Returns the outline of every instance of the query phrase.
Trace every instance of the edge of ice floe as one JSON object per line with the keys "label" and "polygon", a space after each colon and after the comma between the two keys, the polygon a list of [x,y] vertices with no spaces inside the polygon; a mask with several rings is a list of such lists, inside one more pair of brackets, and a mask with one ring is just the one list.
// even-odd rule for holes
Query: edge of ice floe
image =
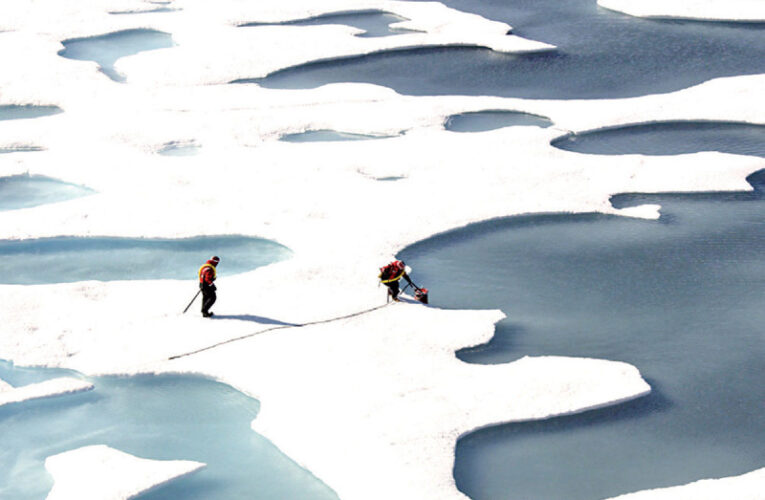
{"label": "edge of ice floe", "polygon": [[[607,368],[616,371],[610,375],[618,375],[622,384],[618,384],[618,389],[612,388],[613,394],[602,398],[599,402],[577,406],[570,404],[568,408],[561,407],[557,410],[533,414],[526,417],[510,419],[502,419],[469,429],[459,435],[458,439],[482,430],[494,427],[533,421],[541,421],[567,417],[596,410],[615,406],[647,396],[652,392],[652,388],[644,378],[637,367],[626,362],[596,358],[561,356],[549,355],[551,356],[524,356],[515,361],[503,364],[521,367],[529,367],[529,371],[533,371],[536,365],[553,370],[570,365],[579,365],[584,368],[596,370]],[[498,365],[478,365],[481,366],[502,366],[502,363]]]}
{"label": "edge of ice floe", "polygon": [[9,404],[22,402],[50,397],[70,394],[92,390],[95,387],[90,382],[72,377],[62,377],[42,382],[14,388],[0,380],[0,407]]}
{"label": "edge of ice floe", "polygon": [[160,461],[140,458],[109,447],[105,445],[94,445],[80,448],[48,457],[45,461],[45,467],[54,479],[54,485],[45,500],[126,500],[159,487],[171,481],[195,472],[204,467],[204,463],[182,460]]}
{"label": "edge of ice floe", "polygon": [[712,21],[753,22],[765,22],[765,3],[760,0],[727,0],[723,2],[712,0],[597,0],[598,6],[611,10],[620,12],[637,17],[667,18]]}

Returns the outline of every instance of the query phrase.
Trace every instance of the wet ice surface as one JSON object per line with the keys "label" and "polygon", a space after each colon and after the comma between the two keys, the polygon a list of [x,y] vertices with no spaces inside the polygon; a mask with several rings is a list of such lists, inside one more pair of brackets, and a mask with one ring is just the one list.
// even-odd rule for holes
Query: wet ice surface
{"label": "wet ice surface", "polygon": [[5,120],[29,119],[53,115],[63,112],[63,110],[56,106],[13,105],[2,105],[0,108],[0,121]]}
{"label": "wet ice surface", "polygon": [[568,135],[553,141],[552,145],[566,150],[592,154],[633,154],[666,155],[712,151],[765,157],[765,126],[743,123],[688,121],[678,121],[631,125]]}
{"label": "wet ice surface", "polygon": [[255,22],[242,25],[242,27],[251,27],[281,25],[298,26],[313,26],[338,24],[354,27],[365,31],[357,36],[364,37],[376,37],[389,36],[409,31],[392,28],[391,24],[408,20],[397,15],[377,10],[365,10],[363,11],[354,11],[331,13],[304,19],[300,19],[278,23],[259,23]]}
{"label": "wet ice surface", "polygon": [[79,60],[93,61],[99,64],[101,71],[111,79],[117,82],[125,82],[125,76],[117,72],[114,68],[115,62],[120,58],[149,50],[173,47],[173,42],[170,34],[148,29],[133,29],[92,37],[72,39],[61,41],[65,48],[59,53],[62,57]]}
{"label": "wet ice surface", "polygon": [[115,15],[134,15],[154,13],[166,13],[178,11],[179,9],[168,7],[157,7],[157,8],[145,10],[137,10],[115,11],[109,13]]}
{"label": "wet ice surface", "polygon": [[457,132],[478,132],[513,126],[529,126],[548,127],[553,123],[547,118],[526,113],[496,110],[486,110],[488,111],[473,112],[454,115],[450,116],[445,123],[445,129]]}
{"label": "wet ice surface", "polygon": [[562,355],[619,360],[634,364],[652,387],[652,395],[624,405],[548,421],[492,427],[466,436],[458,442],[455,475],[458,487],[475,500],[507,498],[591,500],[644,489],[681,484],[704,478],[736,475],[764,466],[765,454],[761,444],[765,421],[761,418],[765,348],[761,332],[763,316],[760,291],[765,281],[765,195],[758,191],[750,193],[621,196],[614,199],[616,207],[659,202],[663,216],[658,222],[599,215],[548,215],[526,216],[485,223],[428,240],[404,250],[400,255],[413,266],[416,282],[431,289],[430,304],[452,308],[501,308],[509,317],[498,325],[495,338],[487,345],[461,351],[458,357],[472,363],[502,363],[527,355]]}
{"label": "wet ice surface", "polygon": [[22,146],[18,146],[0,147],[0,154],[7,154],[23,152],[37,152],[42,151],[44,149],[38,146],[28,145],[24,145]]}
{"label": "wet ice surface", "polygon": [[179,156],[177,157],[192,156],[197,155],[201,147],[202,146],[192,143],[171,143],[161,148],[157,153],[164,156]]}
{"label": "wet ice surface", "polygon": [[[134,377],[96,377],[90,380],[96,385],[92,392],[11,405],[0,409],[0,425],[3,430],[3,452],[0,456],[0,484],[4,485],[3,496],[17,500],[38,500],[45,497],[53,484],[42,463],[47,456],[93,444],[105,444],[122,451],[146,458],[165,460],[183,459],[204,462],[208,466],[196,474],[178,480],[142,495],[141,499],[181,498],[190,500],[247,498],[252,500],[282,498],[337,499],[336,495],[320,481],[286,457],[268,441],[250,429],[250,422],[258,413],[259,403],[228,386],[197,376],[138,376]],[[8,363],[0,361],[0,378],[15,381],[17,385],[74,373],[63,370],[16,369]]]}
{"label": "wet ice surface", "polygon": [[375,180],[383,182],[392,182],[405,179],[405,177],[401,176],[387,176],[385,177],[379,177],[375,178]]}
{"label": "wet ice surface", "polygon": [[624,97],[674,91],[715,77],[765,72],[765,60],[761,49],[765,24],[753,24],[681,22],[639,19],[598,8],[594,0],[575,0],[563,3],[556,0],[529,0],[476,2],[472,0],[444,1],[448,6],[510,24],[518,36],[555,45],[559,49],[552,52],[525,54],[500,54],[486,49],[465,47],[401,50],[331,61],[312,63],[279,71],[255,82],[263,86],[278,88],[313,88],[331,82],[370,82],[390,87],[401,93],[416,95],[447,94],[489,95],[535,98],[601,98]]}
{"label": "wet ice surface", "polygon": [[258,238],[238,236],[212,236],[181,239],[145,239],[106,237],[61,237],[24,240],[0,240],[0,257],[14,261],[15,273],[4,273],[0,279],[0,283],[13,284],[35,284],[73,282],[87,280],[187,279],[195,277],[195,270],[214,253],[226,256],[218,266],[228,274],[245,272],[267,264],[288,258],[291,251],[275,242]]}
{"label": "wet ice surface", "polygon": [[94,191],[86,187],[68,183],[44,176],[24,174],[0,178],[0,211],[25,208],[72,199],[93,194]]}
{"label": "wet ice surface", "polygon": [[60,377],[72,376],[72,371],[61,369],[46,369],[42,370],[28,367],[15,366],[12,362],[0,359],[0,379],[15,387],[33,384]]}
{"label": "wet ice surface", "polygon": [[382,139],[389,136],[378,136],[352,133],[329,130],[311,130],[304,132],[284,135],[279,139],[282,141],[295,143],[306,142],[348,141],[365,140]]}

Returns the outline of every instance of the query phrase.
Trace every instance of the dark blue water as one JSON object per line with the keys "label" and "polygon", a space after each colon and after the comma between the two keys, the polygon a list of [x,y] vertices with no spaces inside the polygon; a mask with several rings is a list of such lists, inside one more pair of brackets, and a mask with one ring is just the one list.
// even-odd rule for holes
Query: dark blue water
{"label": "dark blue water", "polygon": [[241,27],[276,26],[280,25],[287,26],[309,26],[332,25],[344,25],[354,27],[364,31],[358,37],[385,37],[409,31],[391,28],[391,24],[408,20],[399,16],[381,10],[361,10],[359,11],[352,11],[331,13],[303,19],[299,19],[277,23],[260,23],[256,22],[244,24]]}
{"label": "dark blue water", "polygon": [[32,207],[55,202],[63,201],[93,194],[94,191],[86,187],[68,183],[44,176],[24,174],[0,178],[0,211]]}
{"label": "dark blue water", "polygon": [[[564,355],[625,361],[636,366],[654,389],[651,395],[634,402],[577,416],[490,428],[465,436],[457,445],[455,476],[459,488],[473,499],[595,500],[644,489],[682,484],[703,478],[736,475],[765,466],[763,402],[765,398],[765,314],[762,305],[765,294],[765,192],[667,195],[624,195],[613,198],[617,207],[656,202],[663,206],[660,221],[649,221],[594,214],[524,216],[488,222],[442,235],[407,248],[399,255],[414,268],[413,279],[430,289],[430,304],[448,308],[501,308],[507,315],[488,344],[458,352],[459,358],[471,363],[503,363],[528,355]],[[764,172],[749,178],[762,187]]]}
{"label": "dark blue water", "polygon": [[0,240],[0,258],[13,263],[14,273],[2,273],[0,283],[11,284],[38,284],[71,282],[89,280],[183,279],[195,279],[197,270],[210,256],[217,255],[222,259],[217,270],[226,275],[241,273],[288,258],[291,253],[287,248],[275,242],[259,238],[239,236],[211,236],[181,239],[156,239],[101,237],[60,237],[25,240]]}
{"label": "dark blue water", "polygon": [[371,135],[350,133],[331,130],[311,130],[304,132],[284,135],[280,139],[281,141],[297,143],[308,142],[323,142],[346,141],[381,139],[386,138],[391,136],[377,136]]}
{"label": "dark blue water", "polygon": [[543,53],[520,55],[495,53],[487,49],[465,47],[387,51],[379,54],[306,64],[276,72],[264,78],[251,80],[263,86],[278,88],[311,88],[334,82],[367,82],[386,86],[408,95],[440,95],[449,94],[506,96],[532,98],[618,98],[674,91],[717,77],[765,72],[765,24],[705,23],[639,19],[599,8],[593,0],[445,0],[448,6],[510,24],[517,35],[555,45],[557,50]]}
{"label": "dark blue water", "polygon": [[69,39],[61,42],[65,48],[57,54],[63,57],[72,59],[94,61],[99,64],[101,71],[111,79],[117,82],[123,82],[127,79],[114,69],[114,64],[119,58],[139,53],[145,51],[171,47],[174,45],[171,35],[166,33],[148,29],[134,29],[111,33],[94,37]]}
{"label": "dark blue water", "polygon": [[[52,479],[44,470],[44,460],[48,456],[93,444],[104,444],[139,457],[161,460],[183,459],[204,462],[208,467],[136,498],[144,500],[175,498],[187,500],[272,500],[278,498],[322,500],[337,499],[336,495],[325,485],[285,456],[267,440],[251,430],[250,423],[259,411],[259,403],[228,386],[201,377],[191,376],[139,376],[135,377],[96,377],[89,380],[96,386],[93,391],[0,407],[0,497],[16,500],[43,500],[52,486]],[[63,370],[20,369],[0,360],[0,378],[21,385],[63,375],[80,376]]]}
{"label": "dark blue water", "polygon": [[17,105],[2,105],[0,108],[0,121],[5,120],[29,119],[53,115],[63,112],[61,108],[54,106]]}
{"label": "dark blue water", "polygon": [[485,110],[487,111],[472,112],[464,113],[450,116],[445,123],[445,129],[457,132],[481,132],[505,127],[516,126],[536,126],[544,128],[548,127],[553,124],[548,118],[527,113],[497,110]]}
{"label": "dark blue water", "polygon": [[693,153],[703,151],[716,151],[728,153],[765,157],[765,126],[742,123],[705,121],[672,121],[643,124],[630,125],[566,135],[551,142],[553,146],[566,150],[592,154],[630,154],[667,155]]}

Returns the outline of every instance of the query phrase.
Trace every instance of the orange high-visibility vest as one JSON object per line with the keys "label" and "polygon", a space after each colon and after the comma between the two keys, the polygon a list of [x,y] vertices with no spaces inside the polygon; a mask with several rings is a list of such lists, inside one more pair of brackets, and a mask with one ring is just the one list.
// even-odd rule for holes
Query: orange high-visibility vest
{"label": "orange high-visibility vest", "polygon": [[200,267],[198,273],[199,279],[201,282],[202,278],[202,273],[205,268],[211,268],[213,272],[213,280],[217,279],[217,274],[216,267],[211,264],[207,263],[205,263]]}

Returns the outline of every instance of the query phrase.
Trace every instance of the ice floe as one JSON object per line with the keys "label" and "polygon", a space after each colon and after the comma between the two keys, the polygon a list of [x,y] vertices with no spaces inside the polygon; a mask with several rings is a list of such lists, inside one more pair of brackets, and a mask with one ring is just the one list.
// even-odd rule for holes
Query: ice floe
{"label": "ice floe", "polygon": [[723,2],[712,0],[598,0],[598,5],[612,10],[619,11],[635,16],[644,17],[672,18],[729,21],[765,22],[765,4],[759,0],[727,0]]}
{"label": "ice floe", "polygon": [[178,478],[194,472],[206,465],[198,462],[181,460],[163,461],[142,459],[104,445],[93,445],[47,457],[45,467],[54,478],[54,485],[46,500],[127,500],[156,487]]}
{"label": "ice floe", "polygon": [[[609,205],[610,194],[628,191],[746,190],[745,176],[763,167],[763,159],[710,153],[665,157],[585,155],[558,150],[549,143],[567,131],[686,114],[756,121],[751,99],[761,77],[743,77],[714,82],[676,94],[595,103],[483,98],[411,98],[369,85],[337,85],[296,94],[241,86],[190,89],[185,99],[167,94],[138,103],[154,118],[138,128],[115,121],[102,121],[83,145],[81,120],[97,109],[84,109],[68,116],[71,123],[40,160],[28,158],[6,167],[48,174],[57,170],[62,177],[93,185],[101,194],[48,207],[2,213],[1,238],[54,236],[59,234],[175,237],[224,233],[253,234],[281,242],[295,251],[292,259],[236,276],[226,275],[225,254],[220,268],[218,320],[202,320],[194,310],[183,316],[181,311],[196,290],[192,273],[189,281],[95,282],[4,288],[2,354],[16,362],[63,366],[89,373],[183,371],[209,374],[261,399],[263,412],[253,426],[346,498],[370,498],[364,472],[347,473],[366,462],[391,466],[385,493],[417,491],[417,498],[461,498],[451,476],[456,438],[472,429],[498,422],[543,417],[586,409],[642,394],[647,389],[636,371],[617,376],[613,386],[596,376],[568,386],[553,377],[573,361],[553,358],[500,367],[467,367],[454,358],[454,350],[487,341],[498,313],[447,312],[401,303],[363,318],[304,328],[283,328],[215,349],[173,363],[162,360],[273,327],[274,321],[306,324],[380,306],[385,294],[375,286],[376,269],[403,246],[441,231],[493,217],[540,211],[603,212],[655,217],[656,207],[618,211]],[[485,109],[519,110],[550,117],[553,127],[512,127],[472,134],[456,134],[442,128],[447,115]],[[284,132],[328,128],[371,134],[407,130],[403,136],[380,140],[291,144],[277,141]],[[550,376],[550,393],[559,395],[557,408],[519,392],[514,398],[499,397],[510,383],[541,371]],[[172,135],[194,138],[205,146],[181,166],[153,152]],[[294,420],[300,406],[320,394],[336,419]],[[417,200],[418,209],[388,225],[390,186],[401,199]],[[622,365],[577,359],[575,373]],[[329,453],[321,435],[343,438],[345,453]],[[713,104],[720,91],[732,97],[724,107]],[[403,176],[397,183],[380,183],[370,177]],[[480,409],[474,408],[470,392],[485,394]],[[307,392],[299,388],[308,379],[323,382]],[[454,392],[444,390],[444,380],[453,380]],[[418,414],[430,416],[426,421],[405,419]],[[251,354],[244,361],[234,361],[241,352]],[[464,384],[466,369],[474,383]],[[394,427],[381,417],[396,418]],[[699,109],[700,98],[711,104]]]}
{"label": "ice floe", "polygon": [[[316,60],[423,46],[478,45],[502,52],[549,50],[547,45],[506,35],[509,26],[432,3],[373,1],[292,2],[176,1],[173,11],[114,16],[111,12],[155,9],[145,2],[88,0],[75,4],[50,0],[20,6],[6,1],[0,8],[0,105],[56,105],[65,112],[45,118],[0,122],[3,144],[39,144],[43,151],[3,154],[0,175],[44,175],[92,187],[98,194],[57,204],[0,213],[0,239],[25,239],[64,236],[175,238],[224,234],[251,235],[275,240],[293,250],[292,259],[234,276],[227,274],[225,254],[219,269],[219,319],[207,320],[181,310],[197,290],[193,268],[188,280],[96,281],[30,286],[0,285],[0,356],[18,363],[62,366],[88,373],[192,372],[210,375],[262,400],[262,412],[252,425],[345,498],[465,498],[454,487],[452,472],[456,438],[471,430],[500,422],[547,418],[639,397],[649,389],[635,368],[615,361],[533,357],[503,366],[469,366],[454,357],[456,349],[487,342],[502,314],[497,311],[443,311],[409,303],[381,307],[385,296],[376,286],[376,270],[404,246],[434,234],[482,220],[530,212],[601,212],[655,218],[658,206],[617,210],[608,203],[613,193],[750,189],[745,176],[765,167],[764,159],[710,152],[667,157],[585,155],[555,149],[550,142],[566,133],[655,120],[698,119],[763,123],[763,75],[718,79],[676,93],[610,101],[531,101],[485,97],[407,97],[373,85],[339,84],[306,91],[282,91],[225,83]],[[67,60],[57,55],[65,39],[99,36],[127,29],[153,29],[171,34],[176,46],[117,59],[115,69],[127,77],[123,85],[101,75],[96,62]],[[380,9],[410,19],[394,26],[418,31],[389,37],[361,38],[348,26],[239,26],[250,22],[279,22],[341,11]],[[448,116],[485,110],[521,112],[550,118],[552,127],[511,127],[461,135],[443,129]],[[105,455],[102,449],[50,460],[58,494],[86,498],[79,488],[107,488],[106,482],[91,484],[82,476]],[[312,129],[391,137],[372,141],[286,143],[278,138]],[[195,155],[179,158],[156,153],[178,144],[200,145]],[[143,491],[142,473],[126,477],[125,491]],[[318,322],[365,311],[369,313],[326,323],[291,328],[285,325]]]}

